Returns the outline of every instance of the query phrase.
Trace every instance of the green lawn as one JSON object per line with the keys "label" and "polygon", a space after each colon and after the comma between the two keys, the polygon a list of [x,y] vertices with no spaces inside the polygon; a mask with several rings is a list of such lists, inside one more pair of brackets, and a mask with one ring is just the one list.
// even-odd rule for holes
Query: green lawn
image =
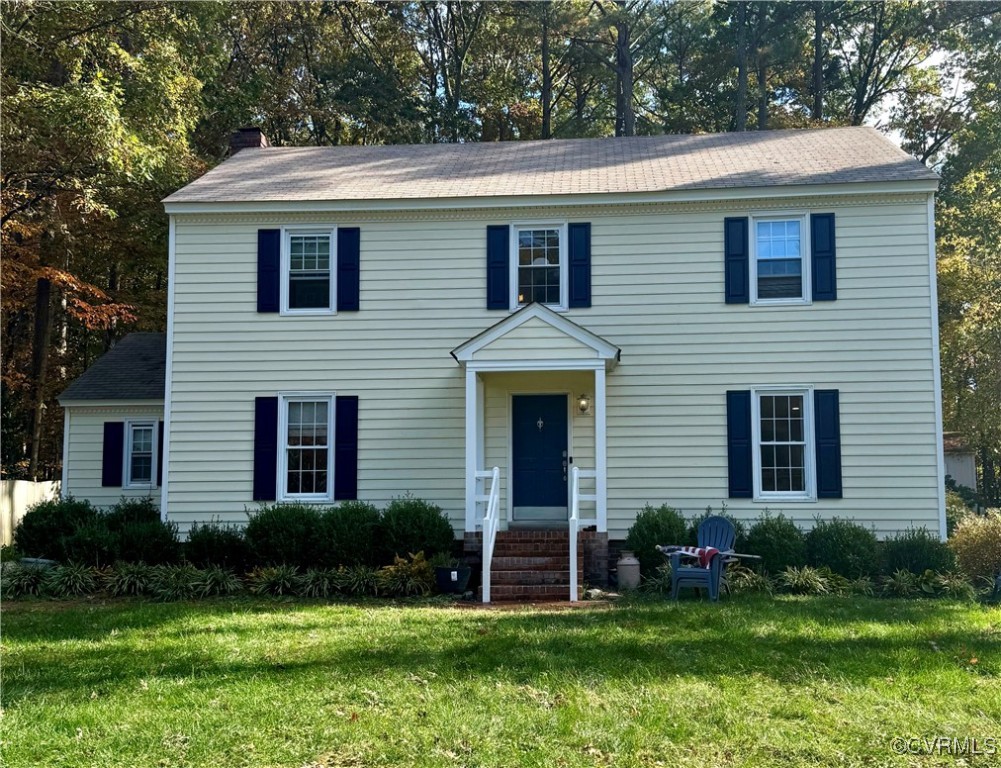
{"label": "green lawn", "polygon": [[[137,766],[452,766],[957,765],[950,755],[897,755],[890,742],[895,737],[1001,738],[1001,611],[968,603],[840,598],[738,597],[718,603],[631,602],[610,608],[489,611],[450,608],[443,604],[329,603],[240,599],[164,605],[140,602],[6,604],[3,613],[3,763],[7,766]],[[967,757],[971,765],[1001,764],[1000,755]]]}

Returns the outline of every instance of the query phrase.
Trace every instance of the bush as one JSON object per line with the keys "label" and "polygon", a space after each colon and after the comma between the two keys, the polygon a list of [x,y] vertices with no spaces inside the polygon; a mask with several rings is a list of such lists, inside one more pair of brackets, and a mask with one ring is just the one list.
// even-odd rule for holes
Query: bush
{"label": "bush", "polygon": [[305,597],[328,598],[336,594],[340,591],[343,582],[342,571],[330,569],[308,569],[300,578],[300,593]]}
{"label": "bush", "polygon": [[301,504],[275,504],[264,506],[252,514],[244,532],[244,536],[256,562],[264,566],[275,566],[288,565],[306,568],[315,566],[325,556],[321,532],[322,522],[321,512],[314,507]]}
{"label": "bush", "polygon": [[64,547],[65,539],[73,534],[80,528],[94,521],[99,513],[86,501],[78,501],[69,496],[67,499],[43,501],[29,508],[15,530],[14,535],[14,547],[28,557],[37,557],[64,561],[68,560]]}
{"label": "bush", "polygon": [[338,570],[338,577],[340,586],[347,594],[359,596],[364,595],[378,595],[379,581],[377,570],[368,566],[360,565]]}
{"label": "bush", "polygon": [[55,597],[62,598],[85,596],[90,595],[96,592],[101,582],[98,572],[92,567],[76,563],[52,567],[45,576],[45,591]]}
{"label": "bush", "polygon": [[946,490],[946,507],[947,535],[951,537],[960,521],[968,516],[976,514],[972,506],[970,506],[961,494],[953,490]]}
{"label": "bush", "polygon": [[[376,565],[380,556],[378,541],[380,526],[380,514],[378,509],[369,503],[358,501],[346,501],[326,510],[322,515],[323,537],[327,551],[322,562],[329,567],[361,565]],[[449,538],[453,536],[449,525]]]}
{"label": "bush", "polygon": [[707,507],[705,511],[691,520],[688,527],[686,540],[689,546],[698,546],[698,529],[702,522],[710,517],[717,516],[723,517],[730,521],[735,530],[735,539],[734,550],[739,551],[744,551],[747,531],[745,523],[728,513],[725,504],[720,512],[714,512],[711,507]]}
{"label": "bush", "polygon": [[424,595],[430,592],[434,581],[434,573],[430,564],[425,558],[423,552],[419,552],[406,558],[396,557],[392,565],[383,567],[378,573],[378,582],[380,590],[383,594],[398,596]]}
{"label": "bush", "polygon": [[995,575],[1001,572],[1001,513],[993,512],[983,516],[971,515],[960,521],[948,545],[955,554],[960,569],[975,582],[984,579],[993,582]]}
{"label": "bush", "polygon": [[814,527],[806,536],[807,563],[814,568],[827,567],[833,572],[850,579],[869,574],[879,569],[879,544],[873,531],[851,521],[836,518],[828,521],[817,521]]}
{"label": "bush", "polygon": [[150,585],[150,593],[159,600],[166,601],[171,601],[192,599],[198,595],[201,581],[201,573],[188,563],[180,565],[162,565],[153,567]]}
{"label": "bush", "polygon": [[109,530],[105,516],[99,513],[94,519],[83,524],[63,540],[63,560],[68,561],[79,562],[98,567],[106,566],[120,559],[117,554],[118,546],[118,539],[115,533]]}
{"label": "bush", "polygon": [[729,591],[735,594],[748,592],[771,593],[773,587],[770,579],[762,573],[738,564],[729,566],[726,571],[726,581]]}
{"label": "bush", "polygon": [[455,539],[452,527],[441,508],[426,501],[408,495],[391,501],[383,513],[379,528],[383,557],[382,562],[394,562],[396,557],[405,557],[412,553],[422,552],[428,557],[451,552]]}
{"label": "bush", "polygon": [[44,593],[46,586],[46,575],[51,568],[33,565],[22,566],[16,563],[12,563],[3,569],[2,580],[3,596],[7,599],[14,599],[27,596],[37,596]]}
{"label": "bush", "polygon": [[632,551],[640,562],[641,574],[650,579],[655,577],[659,568],[664,565],[666,561],[663,555],[654,548],[658,545],[680,544],[687,540],[687,523],[679,511],[666,505],[655,508],[647,504],[637,516],[635,522],[629,530],[623,549]]}
{"label": "bush", "polygon": [[782,590],[796,594],[813,595],[823,595],[831,592],[829,580],[821,570],[807,566],[801,568],[791,567],[784,569],[776,578],[776,584]]}
{"label": "bush", "polygon": [[883,596],[906,598],[915,596],[919,593],[920,585],[918,576],[911,572],[903,569],[898,569],[891,575],[886,577],[883,583],[882,592]]}
{"label": "bush", "polygon": [[225,526],[214,523],[207,524],[195,524],[190,530],[183,548],[185,559],[196,567],[204,569],[213,566],[229,569],[241,574],[248,572],[254,565],[251,549],[244,536],[242,528],[235,526]]}
{"label": "bush", "polygon": [[254,569],[248,576],[248,588],[251,593],[257,595],[268,595],[281,596],[299,594],[300,578],[298,567],[291,565],[278,565]]}
{"label": "bush", "polygon": [[883,543],[883,569],[885,573],[890,574],[902,569],[914,573],[922,573],[928,570],[939,572],[952,571],[955,567],[955,556],[946,544],[931,534],[924,527],[899,533]]}
{"label": "bush", "polygon": [[648,594],[661,595],[670,595],[672,587],[672,571],[670,563],[665,562],[664,564],[657,567],[651,575],[647,576],[642,575],[640,587],[640,591]]}
{"label": "bush", "polygon": [[230,595],[238,593],[243,590],[243,584],[233,571],[219,566],[209,566],[200,572],[195,581],[195,591],[197,596],[204,597]]}
{"label": "bush", "polygon": [[142,563],[123,563],[119,562],[103,574],[103,587],[111,596],[138,596],[148,594],[154,577],[153,567]]}
{"label": "bush", "polygon": [[768,573],[778,573],[790,567],[800,568],[806,564],[806,538],[802,530],[790,519],[780,514],[773,517],[766,511],[762,517],[750,527],[746,540],[747,553],[761,556],[761,566]]}

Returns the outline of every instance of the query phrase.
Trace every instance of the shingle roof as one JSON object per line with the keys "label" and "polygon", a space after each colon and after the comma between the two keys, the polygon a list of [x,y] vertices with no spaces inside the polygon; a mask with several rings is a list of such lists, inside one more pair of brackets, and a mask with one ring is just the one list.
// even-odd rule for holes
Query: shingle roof
{"label": "shingle roof", "polygon": [[618,138],[487,143],[246,149],[167,198],[164,203],[369,200],[382,200],[616,193],[862,182],[937,181],[938,176],[871,127],[840,128]]}
{"label": "shingle roof", "polygon": [[137,332],[126,336],[92,365],[59,396],[59,401],[96,400],[152,400],[164,398],[165,380],[166,334]]}

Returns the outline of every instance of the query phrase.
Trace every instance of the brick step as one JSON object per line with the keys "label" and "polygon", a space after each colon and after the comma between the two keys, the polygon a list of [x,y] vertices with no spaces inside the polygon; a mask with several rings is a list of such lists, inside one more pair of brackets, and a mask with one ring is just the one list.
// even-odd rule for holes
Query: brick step
{"label": "brick step", "polygon": [[539,585],[567,585],[571,582],[569,570],[531,571],[507,570],[494,570],[491,575],[491,584],[512,584],[528,586]]}
{"label": "brick step", "polygon": [[569,600],[569,585],[517,585],[502,584],[491,586],[491,600],[496,602],[517,601],[534,601]]}
{"label": "brick step", "polygon": [[561,542],[566,543],[569,539],[569,533],[566,531],[499,531],[496,536],[495,542],[507,541],[534,542]]}
{"label": "brick step", "polygon": [[[494,571],[513,571],[528,570],[549,571],[570,568],[570,555],[565,555],[561,557],[549,556],[515,557],[506,557],[502,558],[494,557],[490,564]],[[584,568],[584,557],[578,557],[577,562],[579,568]]]}

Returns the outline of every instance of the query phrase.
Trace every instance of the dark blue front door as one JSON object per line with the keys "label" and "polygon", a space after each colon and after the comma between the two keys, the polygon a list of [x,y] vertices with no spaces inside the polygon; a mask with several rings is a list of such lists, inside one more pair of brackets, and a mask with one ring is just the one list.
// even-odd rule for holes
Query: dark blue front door
{"label": "dark blue front door", "polygon": [[514,519],[521,521],[554,521],[566,519],[568,490],[567,481],[568,427],[567,395],[513,395],[512,400],[512,448],[513,452],[512,493]]}

